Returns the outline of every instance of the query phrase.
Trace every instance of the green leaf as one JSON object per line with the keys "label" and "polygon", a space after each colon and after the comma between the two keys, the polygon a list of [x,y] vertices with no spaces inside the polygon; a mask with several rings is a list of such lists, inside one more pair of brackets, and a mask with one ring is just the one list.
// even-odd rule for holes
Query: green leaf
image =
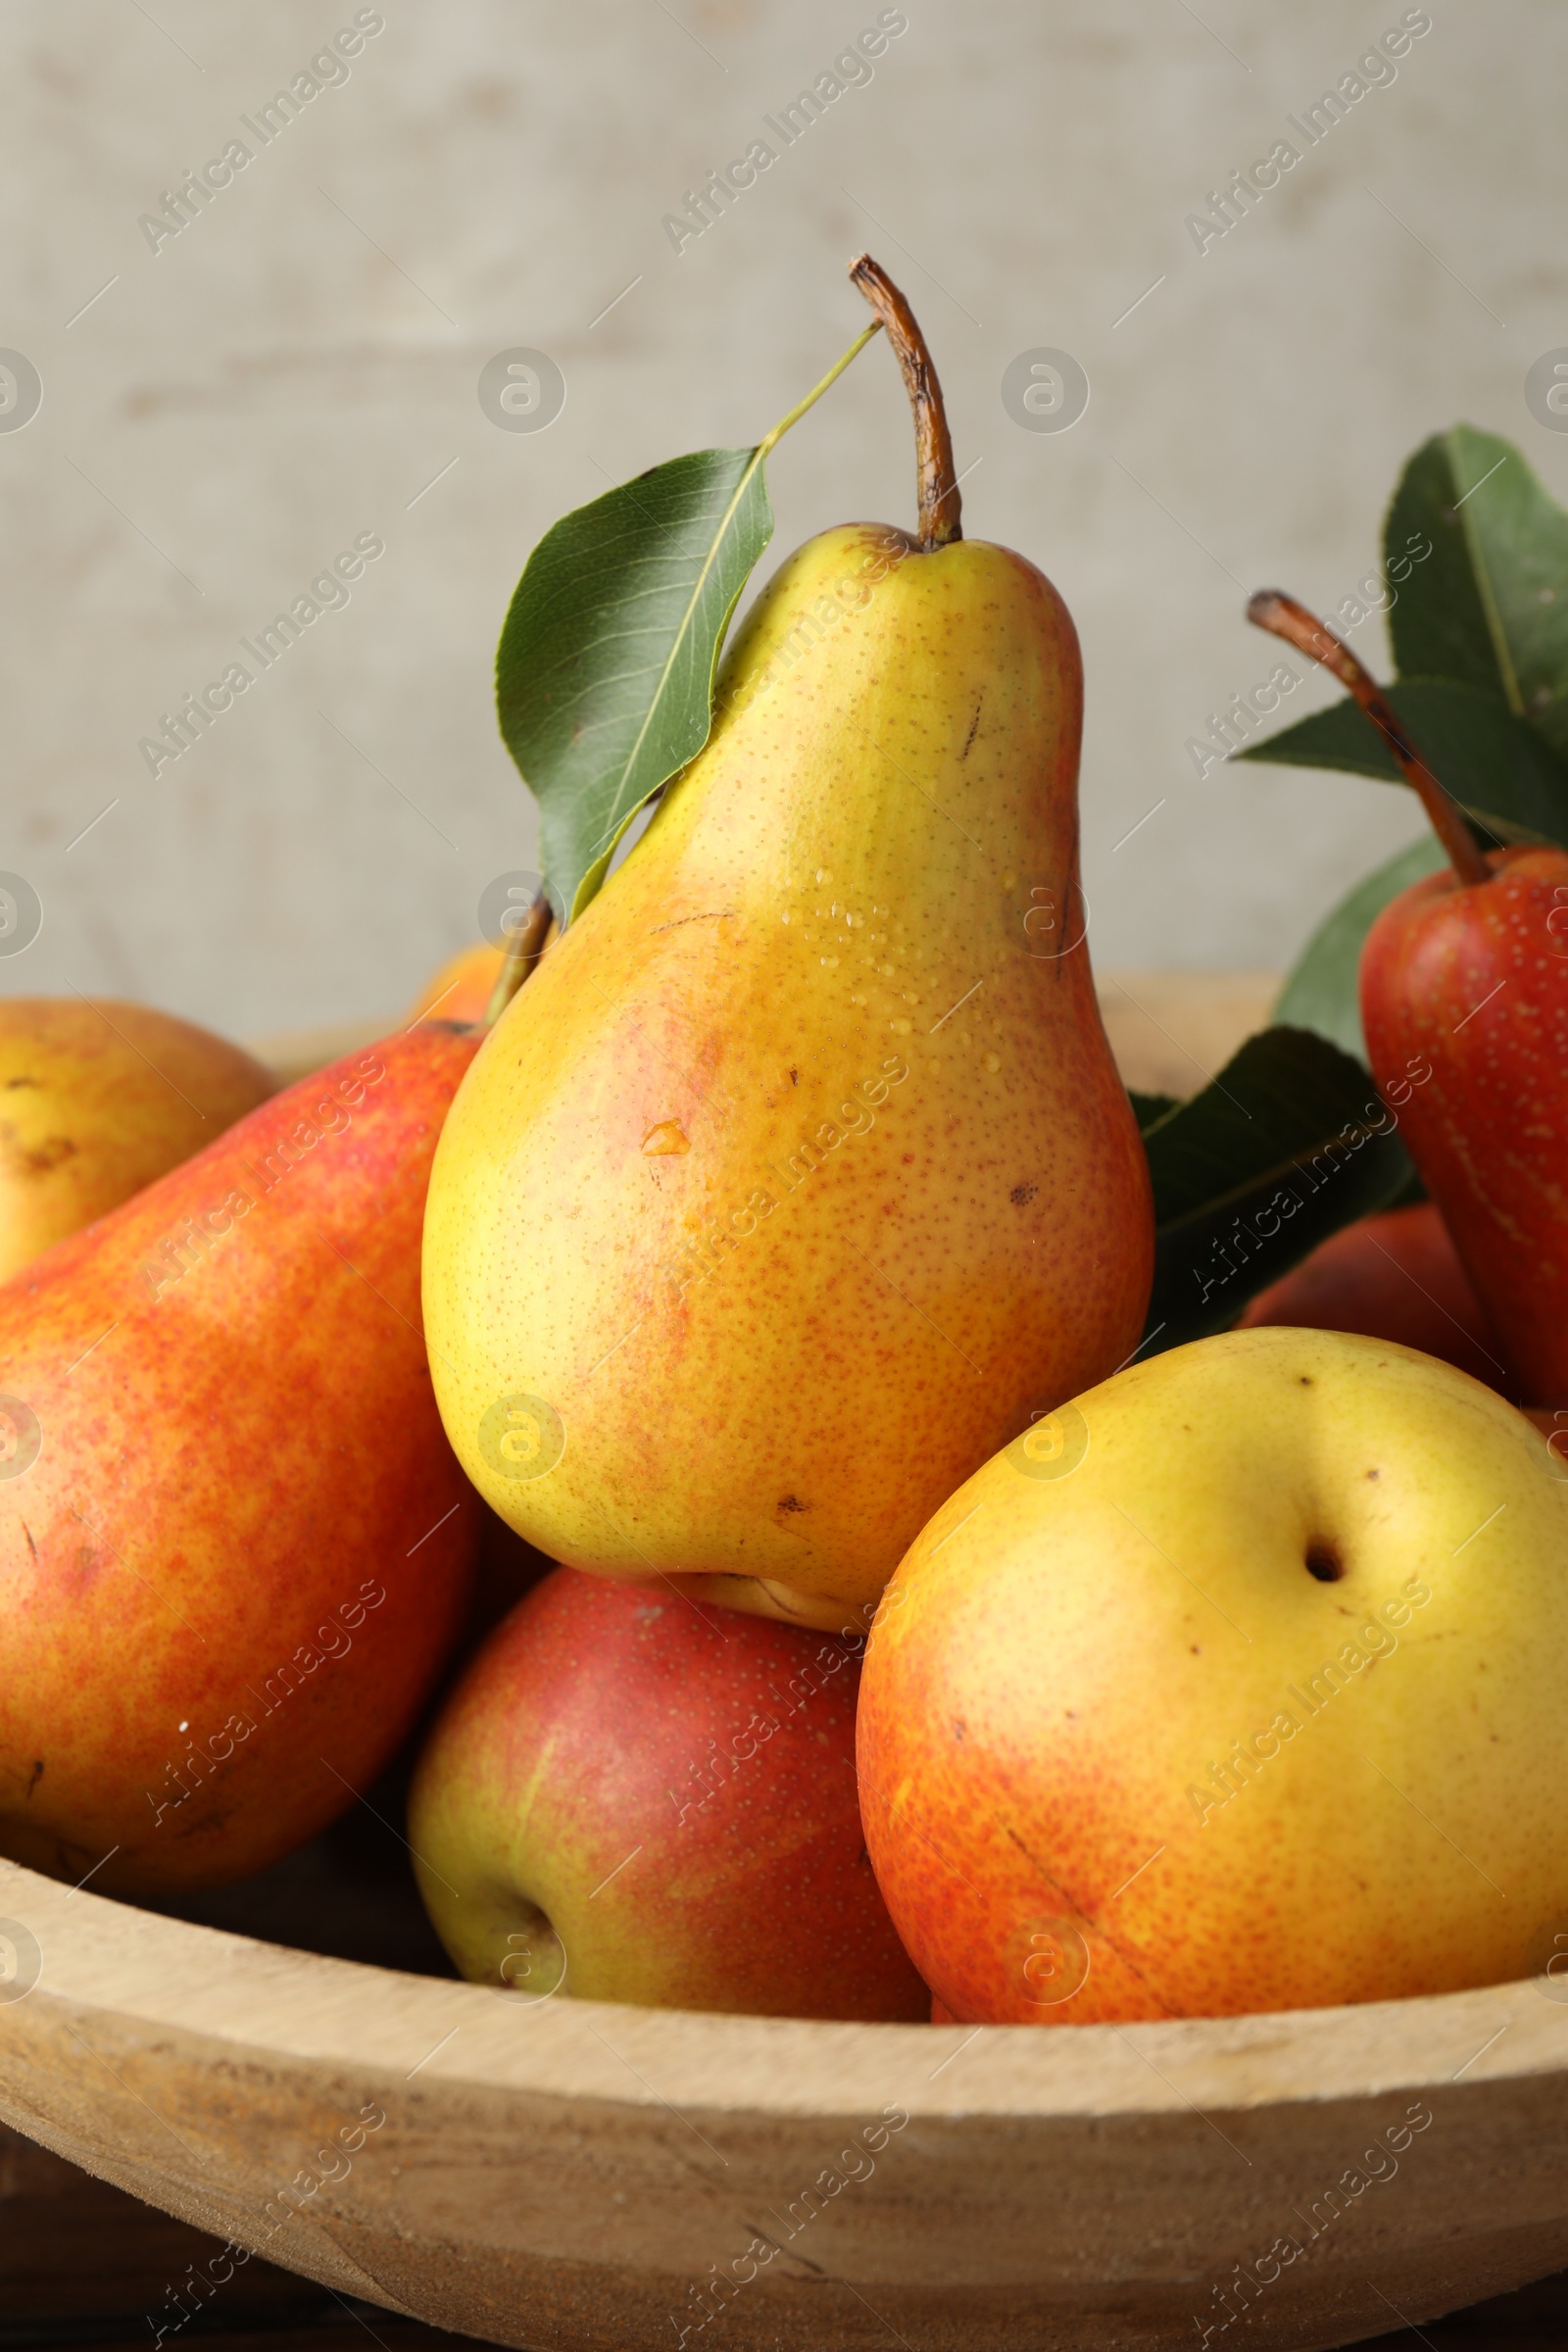
{"label": "green leaf", "polygon": [[1411,459],[1393,500],[1386,529],[1386,557],[1416,536],[1432,540],[1433,556],[1410,569],[1391,612],[1390,629],[1398,674],[1468,684],[1500,699],[1538,731],[1558,758],[1568,762],[1568,514],[1543,488],[1519,450],[1499,438],[1460,424],[1428,443]]}
{"label": "green leaf", "polygon": [[[1388,689],[1389,700],[1440,780],[1472,818],[1499,839],[1568,844],[1568,771],[1534,727],[1512,713],[1502,701],[1472,686],[1442,679],[1411,679]],[[1380,735],[1353,701],[1347,699],[1232,757],[1237,760],[1328,768],[1368,775],[1384,782],[1404,783]]]}
{"label": "green leaf", "polygon": [[772,520],[759,449],[702,451],[660,466],[561,519],[536,546],[514,593],[497,651],[497,700],[503,737],[539,803],[541,859],[553,905],[564,926],[598,892],[620,834],[645,802],[698,754],[709,737],[718,649],[741,591],[771,534]]}
{"label": "green leaf", "polygon": [[1129,1090],[1129,1097],[1141,1133],[1146,1132],[1178,1105],[1181,1098],[1172,1096],[1151,1095]]}
{"label": "green leaf", "polygon": [[1402,889],[1445,865],[1445,854],[1435,835],[1427,833],[1361,881],[1331,911],[1312,934],[1286,980],[1272,1015],[1276,1023],[1314,1032],[1365,1065],[1366,1052],[1359,1009],[1358,969],[1362,945],[1375,917]]}
{"label": "green leaf", "polygon": [[1211,1085],[1165,1115],[1144,1135],[1155,1199],[1156,1267],[1144,1350],[1158,1352],[1229,1327],[1251,1298],[1280,1278],[1331,1233],[1394,1201],[1407,1184],[1411,1163],[1364,1068],[1326,1040],[1301,1029],[1273,1027],[1248,1040]]}
{"label": "green leaf", "polygon": [[[1521,468],[1524,463],[1507,444],[1461,426],[1429,439],[1407,462],[1389,508],[1384,530],[1385,570],[1395,598],[1388,621],[1397,677],[1442,678],[1473,687],[1519,711],[1511,657],[1498,629],[1484,574],[1477,567],[1468,510],[1456,504],[1465,491],[1511,457]],[[1403,580],[1396,577],[1401,562],[1410,566]],[[1421,559],[1422,544],[1432,552]]]}
{"label": "green leaf", "polygon": [[546,534],[528,560],[512,601],[497,651],[496,685],[501,733],[539,804],[541,859],[552,904],[564,928],[600,890],[616,845],[640,808],[699,754],[710,732],[713,687],[720,647],[742,588],[773,532],[762,465],[773,448],[879,330],[880,320],[865,328],[821,380],[752,449],[710,449],[666,462],[566,515]]}

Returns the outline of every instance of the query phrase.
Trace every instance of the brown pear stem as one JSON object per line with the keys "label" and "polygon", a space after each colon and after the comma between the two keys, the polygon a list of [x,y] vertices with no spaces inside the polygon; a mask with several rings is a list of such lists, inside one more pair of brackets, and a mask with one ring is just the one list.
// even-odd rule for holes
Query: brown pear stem
{"label": "brown pear stem", "polygon": [[917,536],[923,553],[961,539],[961,507],[942,391],[926,342],[906,297],[870,254],[863,253],[851,265],[850,275],[877,316],[898,358],[914,417],[917,461]]}
{"label": "brown pear stem", "polygon": [[1282,638],[1330,670],[1344,684],[1384,740],[1396,763],[1419,797],[1460,886],[1473,886],[1491,880],[1491,869],[1460,808],[1415,748],[1386,697],[1342,640],[1297,600],[1276,589],[1256,592],[1248,603],[1247,617],[1255,625]]}
{"label": "brown pear stem", "polygon": [[511,938],[507,956],[490,997],[481,1027],[486,1031],[493,1027],[530,974],[543,950],[553,913],[548,894],[542,889],[530,906],[523,923]]}

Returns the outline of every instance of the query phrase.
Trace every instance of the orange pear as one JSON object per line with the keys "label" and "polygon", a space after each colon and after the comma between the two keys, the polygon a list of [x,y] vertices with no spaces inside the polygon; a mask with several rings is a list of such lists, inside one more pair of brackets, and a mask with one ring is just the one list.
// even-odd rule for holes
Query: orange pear
{"label": "orange pear", "polygon": [[506,951],[481,940],[466,948],[444,962],[419,989],[408,1016],[412,1021],[434,1017],[453,1022],[481,1022],[506,959]]}
{"label": "orange pear", "polygon": [[99,1888],[153,1889],[217,1883],[254,1873],[314,1834],[367,1788],[404,1738],[441,1667],[464,1616],[480,1513],[439,1428],[418,1319],[418,1241],[430,1157],[454,1089],[475,1049],[472,1035],[432,1023],[342,1059],[263,1104],[203,1152],[0,1287],[0,1852]]}

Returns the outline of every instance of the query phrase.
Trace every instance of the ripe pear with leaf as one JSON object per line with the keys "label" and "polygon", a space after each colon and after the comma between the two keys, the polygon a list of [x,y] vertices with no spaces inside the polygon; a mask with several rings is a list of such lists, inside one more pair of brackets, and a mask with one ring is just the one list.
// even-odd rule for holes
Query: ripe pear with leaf
{"label": "ripe pear with leaf", "polygon": [[489,1035],[460,1091],[437,1151],[425,1222],[424,1298],[437,1400],[457,1454],[492,1507],[551,1557],[603,1574],[693,1580],[730,1605],[839,1629],[875,1598],[916,1530],[954,1487],[1041,1411],[1111,1372],[1138,1344],[1152,1273],[1148,1164],[1096,1008],[1078,876],[1079,648],[1070,616],[1049,580],[1016,553],[963,540],[939,387],[904,298],[867,258],[853,270],[898,351],[916,414],[920,530],[858,522],[823,532],[786,564],[740,632],[720,674],[713,730],[612,882],[564,933]]}
{"label": "ripe pear with leaf", "polygon": [[1263,590],[1250,601],[1249,618],[1321,662],[1348,687],[1425,808],[1450,864],[1408,887],[1381,910],[1366,936],[1358,970],[1361,1012],[1370,1064],[1382,1090],[1397,1103],[1400,1074],[1424,1064],[1429,1074],[1402,1109],[1405,1141],[1510,1364],[1525,1402],[1568,1406],[1568,850],[1552,845],[1481,850],[1462,810],[1409,739],[1392,705],[1341,640],[1292,596]]}

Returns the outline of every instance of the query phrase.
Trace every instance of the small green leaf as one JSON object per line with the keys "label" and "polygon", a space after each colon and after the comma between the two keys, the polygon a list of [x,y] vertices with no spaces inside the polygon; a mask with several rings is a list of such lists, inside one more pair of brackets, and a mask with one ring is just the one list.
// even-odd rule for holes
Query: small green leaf
{"label": "small green leaf", "polygon": [[639,808],[699,754],[710,732],[713,686],[720,647],[741,591],[773,531],[762,467],[770,451],[880,329],[879,319],[863,330],[823,378],[754,448],[703,450],[657,466],[562,518],[534,548],[514,595],[497,651],[496,681],[500,731],[539,804],[541,861],[551,902],[564,928],[601,889],[614,848]]}
{"label": "small green leaf", "polygon": [[[1495,697],[1446,679],[1409,679],[1387,690],[1390,702],[1442,783],[1480,825],[1500,839],[1568,844],[1568,772],[1539,733]],[[1380,735],[1353,701],[1348,698],[1233,756],[1235,760],[1328,768],[1404,783]]]}
{"label": "small green leaf", "polygon": [[1157,1262],[1144,1351],[1158,1352],[1229,1327],[1253,1296],[1279,1279],[1332,1232],[1394,1201],[1408,1183],[1411,1163],[1364,1068],[1322,1038],[1300,1029],[1274,1027],[1248,1040],[1209,1087],[1166,1114],[1144,1135],[1154,1192]]}
{"label": "small green leaf", "polygon": [[1408,464],[1390,510],[1385,541],[1388,560],[1415,536],[1432,540],[1433,557],[1408,570],[1390,615],[1391,637],[1399,676],[1451,679],[1499,697],[1542,735],[1558,758],[1568,761],[1568,514],[1543,488],[1520,451],[1502,439],[1460,424],[1426,444]]}
{"label": "small green leaf", "polygon": [[539,541],[514,592],[497,652],[497,696],[502,734],[539,804],[541,859],[553,905],[564,926],[598,891],[619,837],[643,804],[701,751],[710,731],[713,681],[719,647],[737,599],[773,530],[760,449],[704,451],[668,462],[564,517]]}
{"label": "small green leaf", "polygon": [[1365,1065],[1366,1054],[1359,1009],[1358,971],[1361,949],[1372,922],[1385,906],[1411,884],[1444,866],[1446,855],[1436,837],[1428,832],[1361,881],[1331,911],[1312,934],[1286,980],[1272,1015],[1276,1023],[1314,1032]]}

